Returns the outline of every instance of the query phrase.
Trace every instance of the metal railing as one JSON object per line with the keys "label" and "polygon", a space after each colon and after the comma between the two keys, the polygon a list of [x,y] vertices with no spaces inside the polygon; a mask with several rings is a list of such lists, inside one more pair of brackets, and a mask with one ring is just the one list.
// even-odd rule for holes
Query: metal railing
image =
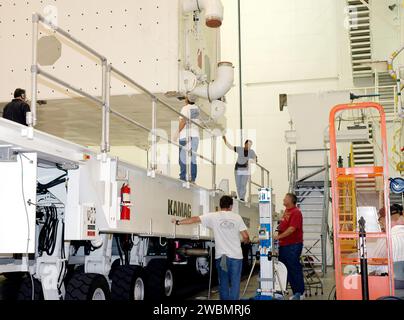
{"label": "metal railing", "polygon": [[[216,190],[216,137],[213,131],[208,128],[178,112],[174,107],[159,98],[151,92],[122,72],[118,70],[108,63],[107,58],[93,49],[72,36],[67,32],[49,21],[39,14],[34,13],[32,17],[32,32],[33,36],[32,49],[32,65],[31,69],[32,87],[32,97],[31,110],[32,116],[27,123],[31,127],[35,127],[37,123],[37,98],[38,78],[39,75],[72,91],[79,95],[89,99],[102,109],[102,125],[101,150],[104,160],[110,149],[110,113],[121,119],[151,134],[151,162],[149,170],[149,176],[155,177],[157,165],[157,137],[180,148],[185,148],[186,152],[186,182],[185,186],[189,188],[191,177],[191,159],[193,154],[202,159],[208,162],[212,165],[212,189]],[[38,30],[40,22],[52,29],[54,33],[58,33],[68,40],[96,58],[101,62],[102,68],[102,95],[101,99],[54,76],[44,70],[38,66]],[[152,128],[148,128],[135,120],[119,112],[110,106],[110,96],[111,92],[110,85],[112,75],[121,79],[150,97],[152,102]],[[186,120],[186,135],[187,145],[184,147],[173,141],[157,133],[157,109],[158,103]],[[212,153],[212,159],[209,159],[196,152],[192,151],[191,146],[190,128],[191,124],[195,125],[209,133],[211,137]]]}
{"label": "metal railing", "polygon": [[294,191],[296,180],[297,163],[296,162],[296,154],[294,153],[292,159],[292,154],[291,149],[292,148],[288,147],[287,152],[287,164],[288,176],[289,188],[288,192],[291,193],[295,192]]}
{"label": "metal railing", "polygon": [[326,153],[324,157],[324,165],[325,169],[324,180],[324,187],[323,210],[323,216],[321,230],[321,244],[322,266],[322,271],[325,275],[327,271],[327,239],[329,239],[329,226],[328,222],[329,214],[330,194],[329,175],[329,167],[328,154]]}
{"label": "metal railing", "polygon": [[260,182],[254,181],[252,178],[252,174],[249,175],[248,184],[249,195],[248,198],[248,203],[251,204],[252,200],[252,186],[255,186],[259,188],[272,187],[272,182],[270,179],[270,175],[269,170],[262,166],[258,163],[255,163],[255,166],[260,169]]}
{"label": "metal railing", "polygon": [[[365,97],[366,101],[370,101],[378,103],[383,103],[383,101],[379,101],[381,97],[379,92],[387,89],[393,90],[392,91],[393,96],[391,101],[388,101],[393,104],[393,117],[395,118],[398,116],[399,112],[399,98],[398,100],[399,95],[397,93],[397,86],[395,85],[388,85],[382,86],[378,85],[378,81],[377,80],[378,78],[376,73],[376,82],[375,86],[365,87],[357,87],[348,89],[349,91],[354,93],[357,94],[361,94],[369,97]],[[350,111],[354,114],[356,112],[352,111]]]}

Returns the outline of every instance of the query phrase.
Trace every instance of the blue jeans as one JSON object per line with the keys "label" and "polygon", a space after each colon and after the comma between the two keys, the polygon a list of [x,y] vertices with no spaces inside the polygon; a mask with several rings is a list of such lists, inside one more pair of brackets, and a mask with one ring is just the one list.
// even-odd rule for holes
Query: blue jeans
{"label": "blue jeans", "polygon": [[[186,146],[186,139],[182,139],[178,141],[181,146],[182,146],[179,150],[179,155],[180,175],[180,179],[184,181],[186,180],[186,148],[181,148],[185,146]],[[191,162],[191,181],[195,181],[197,176],[197,158],[195,153],[192,153]],[[193,137],[191,139],[191,148],[193,152],[196,152],[198,148],[199,142],[199,138]]]}
{"label": "blue jeans", "polygon": [[298,243],[300,244],[295,244],[283,246],[280,246],[279,251],[279,261],[285,265],[287,269],[287,279],[291,286],[293,294],[299,293],[303,295],[305,290],[304,285],[303,268],[300,259],[303,247],[303,243]]}
{"label": "blue jeans", "polygon": [[221,258],[216,259],[216,266],[218,273],[219,286],[220,300],[239,300],[240,288],[241,275],[242,267],[242,259],[235,259],[227,257],[227,272],[223,271],[220,265]]}
{"label": "blue jeans", "polygon": [[239,198],[240,199],[245,200],[245,197],[247,188],[247,184],[250,176],[248,170],[235,170],[235,178],[237,190]]}

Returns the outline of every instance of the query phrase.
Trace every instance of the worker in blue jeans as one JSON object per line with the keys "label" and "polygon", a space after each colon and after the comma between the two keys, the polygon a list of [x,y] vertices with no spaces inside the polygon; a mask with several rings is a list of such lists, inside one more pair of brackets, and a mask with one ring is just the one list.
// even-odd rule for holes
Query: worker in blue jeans
{"label": "worker in blue jeans", "polygon": [[[180,138],[179,143],[181,147],[179,150],[179,155],[180,175],[180,179],[184,181],[186,180],[186,168],[187,158],[186,154],[187,150],[186,146],[187,144],[187,140],[185,139],[181,139]],[[197,158],[196,153],[198,149],[199,142],[199,138],[197,137],[192,137],[190,138],[191,142],[191,148],[192,152],[191,159],[191,182],[195,182],[197,175]]]}
{"label": "worker in blue jeans", "polygon": [[274,240],[279,240],[279,261],[285,265],[287,269],[287,278],[293,293],[291,300],[303,300],[305,290],[304,285],[303,268],[300,259],[303,247],[303,218],[300,209],[296,207],[297,201],[296,195],[289,193],[285,197],[283,202],[286,209],[278,228],[278,234],[274,236]]}
{"label": "worker in blue jeans", "polygon": [[[181,109],[181,115],[179,118],[179,126],[178,131],[176,135],[179,136],[179,146],[180,144],[179,152],[180,180],[186,181],[186,172],[188,145],[187,147],[188,137],[190,141],[191,157],[191,165],[190,182],[194,183],[196,179],[197,175],[197,157],[196,153],[198,149],[199,141],[199,129],[198,125],[200,121],[199,119],[200,113],[199,107],[195,104],[196,98],[195,96],[187,96],[185,101],[186,105]],[[188,119],[192,120],[193,122],[188,122]]]}
{"label": "worker in blue jeans", "polygon": [[181,220],[177,220],[173,219],[172,222],[178,225],[186,225],[199,223],[213,231],[215,243],[215,261],[218,273],[220,300],[239,300],[241,275],[243,258],[240,239],[240,234],[244,243],[250,243],[248,232],[244,222],[240,215],[232,212],[233,200],[230,196],[223,196],[220,200],[220,205],[221,211],[201,215]]}

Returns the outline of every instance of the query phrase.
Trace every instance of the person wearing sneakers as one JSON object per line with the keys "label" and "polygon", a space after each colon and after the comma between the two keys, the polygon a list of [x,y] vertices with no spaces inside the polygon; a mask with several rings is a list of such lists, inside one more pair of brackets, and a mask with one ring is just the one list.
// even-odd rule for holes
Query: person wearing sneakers
{"label": "person wearing sneakers", "polygon": [[274,241],[279,240],[279,261],[285,265],[287,269],[287,279],[291,286],[293,293],[291,300],[303,300],[305,290],[304,285],[303,268],[300,259],[303,247],[303,218],[300,209],[296,206],[297,202],[297,198],[295,194],[289,193],[284,198],[283,203],[286,209],[284,214],[278,227],[278,233],[274,237]]}

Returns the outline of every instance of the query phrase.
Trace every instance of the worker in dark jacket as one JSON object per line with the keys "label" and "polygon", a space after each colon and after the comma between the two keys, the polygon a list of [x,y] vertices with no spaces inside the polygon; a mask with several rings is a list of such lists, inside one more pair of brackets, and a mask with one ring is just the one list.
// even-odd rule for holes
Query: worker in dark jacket
{"label": "worker in dark jacket", "polygon": [[14,92],[14,99],[4,107],[3,114],[3,118],[19,123],[23,125],[27,125],[26,116],[27,112],[30,112],[30,108],[26,101],[26,94],[24,89],[17,88]]}

